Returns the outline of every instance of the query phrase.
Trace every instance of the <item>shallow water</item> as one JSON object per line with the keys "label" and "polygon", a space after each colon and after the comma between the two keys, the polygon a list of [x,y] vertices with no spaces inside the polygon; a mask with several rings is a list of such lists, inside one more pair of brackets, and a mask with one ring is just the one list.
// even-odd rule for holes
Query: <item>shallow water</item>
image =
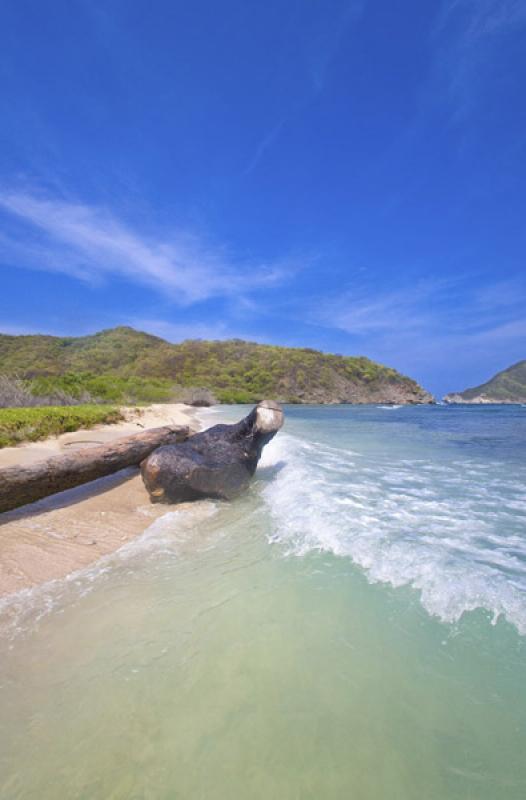
{"label": "shallow water", "polygon": [[[286,428],[267,449],[250,493],[233,504],[200,503],[197,516],[174,509],[135,541],[83,573],[23,595],[2,607],[0,680],[0,798],[20,798],[222,798],[362,798],[366,800],[505,799],[526,797],[526,524],[526,409],[516,407],[354,408],[288,408]],[[208,421],[241,416],[240,408],[208,414]]]}

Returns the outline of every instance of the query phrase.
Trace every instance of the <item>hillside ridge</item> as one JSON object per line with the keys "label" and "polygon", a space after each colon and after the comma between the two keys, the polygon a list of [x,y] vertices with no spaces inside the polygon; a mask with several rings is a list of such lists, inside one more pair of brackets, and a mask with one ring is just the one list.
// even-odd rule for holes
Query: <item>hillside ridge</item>
{"label": "hillside ridge", "polygon": [[253,402],[265,397],[272,397],[282,402],[314,403],[431,403],[434,398],[412,379],[362,356],[344,356],[325,353],[309,348],[293,348],[262,344],[236,339],[219,341],[187,340],[174,345],[159,337],[124,325],[81,337],[58,337],[46,335],[0,335],[0,373],[34,382],[39,392],[45,394],[57,387],[69,391],[82,389],[111,401],[119,399],[102,390],[105,376],[111,376],[115,385],[151,384],[169,395],[170,385],[182,387],[206,387],[222,402]]}
{"label": "hillside ridge", "polygon": [[449,393],[443,398],[446,403],[492,404],[503,403],[511,404],[518,403],[526,403],[526,360],[522,360],[499,372],[486,382],[478,386],[470,388],[460,392]]}

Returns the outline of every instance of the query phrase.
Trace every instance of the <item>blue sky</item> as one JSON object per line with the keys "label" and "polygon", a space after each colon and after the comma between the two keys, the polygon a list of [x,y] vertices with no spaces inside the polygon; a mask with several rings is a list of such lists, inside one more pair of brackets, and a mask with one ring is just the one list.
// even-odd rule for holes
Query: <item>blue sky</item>
{"label": "blue sky", "polygon": [[41,332],[74,336],[125,323],[170,339],[235,337],[370,357],[409,373],[437,395],[477,383],[526,355],[526,92],[526,3],[522,0],[290,0],[195,2],[148,0],[3,0],[0,17],[0,330],[10,333]]}

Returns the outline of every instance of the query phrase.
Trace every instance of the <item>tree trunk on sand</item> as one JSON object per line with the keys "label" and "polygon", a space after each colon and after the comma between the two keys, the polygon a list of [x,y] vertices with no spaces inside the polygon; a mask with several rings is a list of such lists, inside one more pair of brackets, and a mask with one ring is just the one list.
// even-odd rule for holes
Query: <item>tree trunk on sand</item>
{"label": "tree trunk on sand", "polygon": [[272,401],[261,401],[246,418],[233,425],[220,424],[195,435],[189,440],[180,444],[164,446],[154,451],[141,465],[143,480],[153,502],[164,502],[173,503],[205,497],[231,499],[246,488],[255,471],[263,448],[283,425],[283,412],[279,405]]}
{"label": "tree trunk on sand", "polygon": [[189,435],[189,428],[185,426],[165,426],[144,431],[140,433],[118,439],[111,443],[52,457],[30,466],[14,466],[0,470],[0,512],[4,512],[35,501],[56,493],[111,474],[128,467],[140,464],[151,452],[160,446],[184,441]]}

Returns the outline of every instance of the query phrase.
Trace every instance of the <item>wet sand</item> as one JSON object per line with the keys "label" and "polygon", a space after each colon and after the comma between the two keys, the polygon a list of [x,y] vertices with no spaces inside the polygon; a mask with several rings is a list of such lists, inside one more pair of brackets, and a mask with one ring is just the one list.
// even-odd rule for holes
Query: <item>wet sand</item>
{"label": "wet sand", "polygon": [[[151,505],[137,468],[130,468],[113,475],[61,493],[16,510],[0,515],[0,597],[58,578],[85,567],[118,548],[144,531],[153,521],[167,512],[166,505]],[[88,430],[81,430],[38,442],[0,450],[0,468],[20,464],[27,465],[71,449],[84,448],[108,442],[145,429],[169,424],[190,425],[194,431],[200,428],[194,408],[180,404],[156,404],[143,409],[124,409],[125,421]]]}

